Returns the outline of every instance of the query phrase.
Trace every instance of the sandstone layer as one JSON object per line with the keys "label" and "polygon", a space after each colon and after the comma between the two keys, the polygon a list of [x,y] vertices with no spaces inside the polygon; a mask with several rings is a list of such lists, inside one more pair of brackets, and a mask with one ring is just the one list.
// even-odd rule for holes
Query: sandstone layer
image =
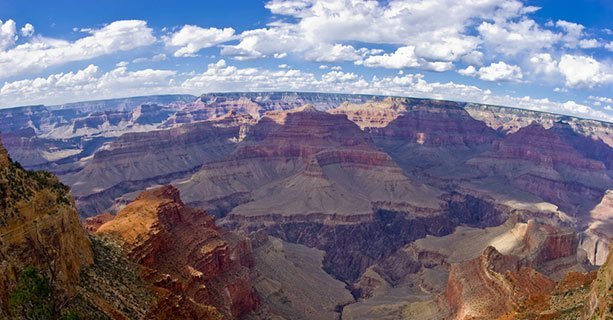
{"label": "sandstone layer", "polygon": [[239,317],[257,309],[259,305],[259,298],[251,284],[250,268],[254,265],[249,240],[215,226],[214,219],[203,211],[186,207],[181,200],[177,189],[171,186],[165,186],[143,192],[131,203],[119,212],[114,219],[104,224],[95,233],[99,235],[105,235],[117,241],[131,259],[149,270],[144,279],[183,298],[204,306],[213,306],[227,317]]}

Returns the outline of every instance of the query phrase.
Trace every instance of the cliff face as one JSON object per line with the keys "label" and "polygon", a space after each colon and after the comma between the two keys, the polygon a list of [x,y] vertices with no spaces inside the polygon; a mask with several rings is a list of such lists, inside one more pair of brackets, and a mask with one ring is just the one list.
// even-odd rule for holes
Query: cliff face
{"label": "cliff face", "polygon": [[585,319],[608,319],[613,318],[613,253],[609,252],[606,263],[602,265],[597,274],[596,279],[592,282],[588,296],[587,301],[584,306],[583,317]]}
{"label": "cliff face", "polygon": [[402,114],[392,121],[385,127],[371,130],[374,135],[383,139],[399,140],[403,143],[412,143],[429,146],[462,146],[473,147],[490,144],[496,137],[496,132],[482,122],[474,119],[455,102],[430,101],[421,103],[410,108],[407,112]]}
{"label": "cliff face", "polygon": [[[577,136],[569,137],[568,128],[563,129],[561,123],[548,130],[538,124],[534,123],[520,129],[516,132],[508,135],[503,139],[494,143],[493,149],[470,160],[466,163],[476,166],[489,173],[504,174],[513,186],[536,195],[544,200],[557,205],[564,211],[572,213],[585,213],[596,205],[612,181],[606,170],[606,166],[599,160],[606,160],[613,153],[610,148],[601,150],[599,146],[603,143],[595,140],[590,144],[576,143]],[[589,148],[596,148],[590,152]]]}
{"label": "cliff face", "polygon": [[531,268],[522,266],[517,257],[501,255],[495,248],[490,246],[485,249],[481,256],[463,263],[451,265],[447,289],[443,295],[446,302],[454,319],[491,319],[496,318],[510,311],[519,300],[535,294],[548,292],[554,288],[554,282]]}
{"label": "cliff face", "polygon": [[438,190],[412,182],[386,153],[376,148],[368,135],[343,115],[335,115],[315,110],[311,105],[295,110],[269,113],[251,128],[247,136],[228,157],[205,165],[188,180],[178,185],[187,201],[204,206],[225,207],[222,211],[239,220],[271,220],[272,215],[293,216],[354,216],[374,213],[373,207],[391,210],[423,209],[427,212],[438,209],[441,203]]}
{"label": "cliff face", "polygon": [[146,268],[144,278],[156,286],[167,290],[178,296],[204,306],[213,306],[228,317],[239,317],[257,309],[259,305],[259,299],[251,284],[250,269],[253,265],[253,260],[250,243],[247,239],[216,227],[213,218],[203,211],[186,207],[181,200],[177,188],[166,186],[143,192],[131,203],[120,211],[114,219],[104,224],[95,233],[116,239],[131,259]]}
{"label": "cliff face", "polygon": [[97,151],[89,162],[78,173],[63,175],[63,180],[75,187],[74,192],[79,209],[86,215],[110,210],[113,204],[112,199],[127,193],[137,191],[158,183],[164,183],[188,175],[204,163],[218,159],[230,153],[241,138],[252,119],[247,116],[230,114],[217,120],[188,124],[180,127],[142,133],[130,133],[124,135]]}
{"label": "cliff face", "polygon": [[34,266],[43,274],[50,278],[57,298],[69,298],[75,294],[81,271],[93,263],[91,244],[80,224],[77,212],[67,187],[63,185],[53,176],[47,173],[26,171],[11,162],[4,147],[0,145],[0,257],[2,261],[0,265],[0,310],[7,310],[7,297],[16,284],[19,275],[26,266]]}
{"label": "cliff face", "polygon": [[531,124],[508,136],[494,147],[494,153],[501,158],[509,158],[528,161],[544,166],[552,167],[562,165],[570,166],[574,168],[589,170],[603,170],[604,166],[601,162],[595,161],[584,157],[561,137],[558,130],[546,129],[538,124]]}

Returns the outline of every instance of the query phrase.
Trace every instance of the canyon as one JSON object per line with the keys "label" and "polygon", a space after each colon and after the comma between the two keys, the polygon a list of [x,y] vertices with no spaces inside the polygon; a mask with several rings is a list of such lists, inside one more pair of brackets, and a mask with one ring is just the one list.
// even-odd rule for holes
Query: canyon
{"label": "canyon", "polygon": [[[0,162],[10,179],[2,181],[6,199],[17,199],[4,207],[0,234],[20,234],[3,254],[12,262],[0,284],[3,302],[25,265],[45,266],[46,261],[58,261],[58,285],[66,296],[80,296],[67,306],[79,313],[114,319],[159,318],[172,314],[194,319],[509,319],[541,316],[553,319],[602,317],[611,312],[611,239],[613,235],[613,127],[611,123],[514,108],[415,98],[288,92],[250,92],[140,97],[52,106],[37,106],[0,110],[0,131],[6,147]],[[58,259],[46,257],[45,244],[29,246],[39,228],[45,228],[43,243],[53,243]],[[28,258],[15,255],[20,250],[33,250]],[[114,295],[120,297],[111,303],[102,303]],[[15,196],[25,188],[26,199]]]}

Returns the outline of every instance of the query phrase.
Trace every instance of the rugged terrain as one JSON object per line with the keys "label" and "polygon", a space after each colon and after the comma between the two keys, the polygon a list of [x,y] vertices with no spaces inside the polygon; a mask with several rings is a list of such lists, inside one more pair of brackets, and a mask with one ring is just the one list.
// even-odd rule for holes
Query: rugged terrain
{"label": "rugged terrain", "polygon": [[[187,319],[220,319],[237,318],[249,314],[259,315],[260,299],[251,283],[253,260],[251,245],[247,238],[216,227],[212,217],[204,212],[184,206],[175,187],[165,187],[144,192],[116,216],[103,216],[90,219],[86,228],[98,234],[89,236],[79,221],[78,214],[67,188],[52,175],[42,171],[27,171],[11,160],[4,148],[0,143],[0,182],[2,197],[0,212],[0,255],[2,259],[0,283],[0,318],[17,319],[33,317],[54,318],[68,314],[86,319],[167,319],[172,316]],[[23,290],[23,270],[35,270],[49,286],[48,297],[41,297],[35,302],[28,300],[16,306],[16,290]],[[29,293],[20,291],[21,296]]]}
{"label": "rugged terrain", "polygon": [[[124,281],[131,290],[121,293],[127,301],[139,300],[129,292],[139,292],[149,303],[146,309],[172,312],[172,302],[181,299],[194,318],[208,312],[221,317],[326,319],[469,318],[585,317],[606,314],[609,249],[613,227],[612,124],[522,109],[413,98],[305,93],[229,93],[188,96],[157,96],[50,107],[29,107],[0,111],[0,129],[12,156],[26,167],[49,169],[71,188],[87,229],[93,232],[94,259],[104,263],[91,265],[85,275],[90,292],[98,274],[115,273],[109,261],[125,261],[137,281]],[[147,315],[142,309],[122,306],[128,314]],[[103,301],[106,293],[99,291],[94,296]],[[122,253],[103,255],[114,247]]]}
{"label": "rugged terrain", "polygon": [[115,218],[103,224],[97,229],[96,234],[108,237],[117,241],[131,259],[149,270],[145,272],[145,280],[187,299],[200,306],[215,306],[220,313],[227,317],[238,317],[257,309],[260,299],[252,287],[249,269],[253,266],[251,245],[247,239],[216,227],[213,218],[202,211],[186,207],[181,200],[177,188],[167,186],[145,191],[117,214]]}

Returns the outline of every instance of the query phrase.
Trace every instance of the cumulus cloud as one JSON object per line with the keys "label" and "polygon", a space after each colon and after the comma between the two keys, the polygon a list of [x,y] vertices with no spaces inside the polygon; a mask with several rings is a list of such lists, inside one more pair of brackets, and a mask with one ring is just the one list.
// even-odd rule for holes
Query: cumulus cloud
{"label": "cumulus cloud", "polygon": [[610,64],[609,66],[603,64],[591,57],[587,56],[565,54],[561,58],[559,64],[559,70],[565,78],[566,85],[570,87],[593,87],[599,85],[613,82],[613,75]]}
{"label": "cumulus cloud", "polygon": [[551,48],[554,44],[561,39],[562,35],[543,29],[532,19],[524,19],[518,22],[513,22],[495,23],[483,22],[477,29],[487,45],[494,51],[507,55],[512,56],[524,51],[534,51]]}
{"label": "cumulus cloud", "polygon": [[[149,45],[155,42],[155,38],[145,21],[135,20],[125,20],[112,22],[100,29],[90,30],[89,35],[72,42],[63,40],[41,37],[35,37],[29,42],[18,45],[5,51],[0,51],[0,72],[0,78],[13,76],[29,71],[39,71],[53,66],[75,61],[81,61],[121,51],[125,51]],[[0,46],[5,46],[4,50],[15,42],[5,42],[0,36]],[[14,25],[9,28],[11,33],[15,34]]]}
{"label": "cumulus cloud", "polygon": [[336,44],[332,45],[326,44],[322,44],[317,47],[310,50],[305,54],[305,59],[318,62],[327,62],[350,61],[355,61],[361,58],[361,54],[353,46],[349,45]]}
{"label": "cumulus cloud", "polygon": [[217,29],[219,28],[202,28],[198,26],[190,25],[186,25],[165,39],[166,46],[179,47],[174,53],[175,57],[195,56],[197,52],[205,48],[209,48],[234,39],[235,30],[232,28]]}
{"label": "cumulus cloud", "polygon": [[397,69],[417,67],[420,65],[418,61],[417,55],[415,53],[415,47],[411,46],[407,46],[399,48],[394,52],[390,54],[386,54],[375,56],[371,56],[364,60],[363,64],[368,67],[380,67],[393,69]]}
{"label": "cumulus cloud", "polygon": [[0,19],[0,51],[4,50],[13,45],[17,39],[16,30],[16,23],[10,19],[4,22]]}
{"label": "cumulus cloud", "polygon": [[29,23],[26,23],[20,30],[22,36],[25,37],[30,37],[34,34],[35,30],[33,25]]}
{"label": "cumulus cloud", "polygon": [[[265,5],[277,18],[265,28],[245,31],[238,35],[238,44],[224,46],[221,53],[234,59],[245,60],[289,54],[296,54],[307,60],[319,62],[352,61],[358,65],[393,69],[410,68],[442,72],[454,69],[456,63],[461,62],[477,67],[503,60],[514,63],[514,68],[499,69],[505,66],[495,65],[493,70],[485,69],[482,78],[491,81],[508,80],[517,81],[524,76],[518,68],[535,66],[529,59],[521,59],[525,55],[532,56],[539,53],[548,53],[560,58],[556,51],[562,46],[583,49],[591,49],[610,46],[597,39],[586,38],[583,25],[561,20],[541,25],[528,16],[540,9],[516,0],[488,0],[471,2],[447,0],[423,0],[417,2],[400,0],[378,1],[312,0],[269,0]],[[380,44],[393,47],[386,53],[375,48]],[[502,71],[508,72],[502,76],[493,73]],[[363,44],[363,49],[355,47],[356,43]],[[534,74],[545,74],[542,69]]]}
{"label": "cumulus cloud", "polygon": [[532,65],[534,72],[538,74],[542,74],[548,76],[556,74],[558,71],[557,61],[555,61],[551,54],[547,53],[541,53],[535,54],[529,60]]}
{"label": "cumulus cloud", "polygon": [[100,72],[99,67],[91,64],[85,68],[74,72],[52,74],[47,77],[40,77],[9,82],[5,82],[0,89],[0,100],[3,106],[12,106],[20,104],[46,104],[61,103],[72,100],[80,100],[84,97],[91,99],[125,96],[135,94],[151,94],[157,92],[166,92],[172,77],[176,75],[176,71],[147,69],[134,71],[128,71],[125,65],[120,63],[115,69],[105,73]]}
{"label": "cumulus cloud", "polygon": [[500,62],[490,64],[489,66],[480,67],[478,70],[472,65],[467,67],[466,69],[460,70],[457,72],[466,76],[475,76],[482,80],[489,81],[520,81],[523,77],[523,75],[520,67],[515,65],[510,65],[502,61],[498,61]]}
{"label": "cumulus cloud", "polygon": [[[389,68],[399,65],[410,68],[419,68],[428,70],[443,71],[453,69],[453,62],[463,58],[475,63],[483,56],[476,50],[481,41],[479,37],[470,34],[468,26],[483,19],[492,19],[502,21],[535,11],[535,7],[526,7],[518,0],[490,0],[465,3],[451,0],[426,0],[415,2],[396,0],[382,2],[378,1],[310,0],[272,0],[267,2],[266,6],[273,14],[293,18],[273,22],[266,28],[245,31],[239,35],[240,40],[239,44],[227,46],[222,50],[222,54],[241,60],[254,59],[269,56],[279,52],[298,53],[308,60],[319,61],[354,61],[369,66],[378,66]],[[374,45],[385,44],[396,46],[397,52],[381,56],[381,52],[368,52],[366,48],[354,49],[352,43],[361,43]],[[376,56],[368,61],[369,56]]]}

